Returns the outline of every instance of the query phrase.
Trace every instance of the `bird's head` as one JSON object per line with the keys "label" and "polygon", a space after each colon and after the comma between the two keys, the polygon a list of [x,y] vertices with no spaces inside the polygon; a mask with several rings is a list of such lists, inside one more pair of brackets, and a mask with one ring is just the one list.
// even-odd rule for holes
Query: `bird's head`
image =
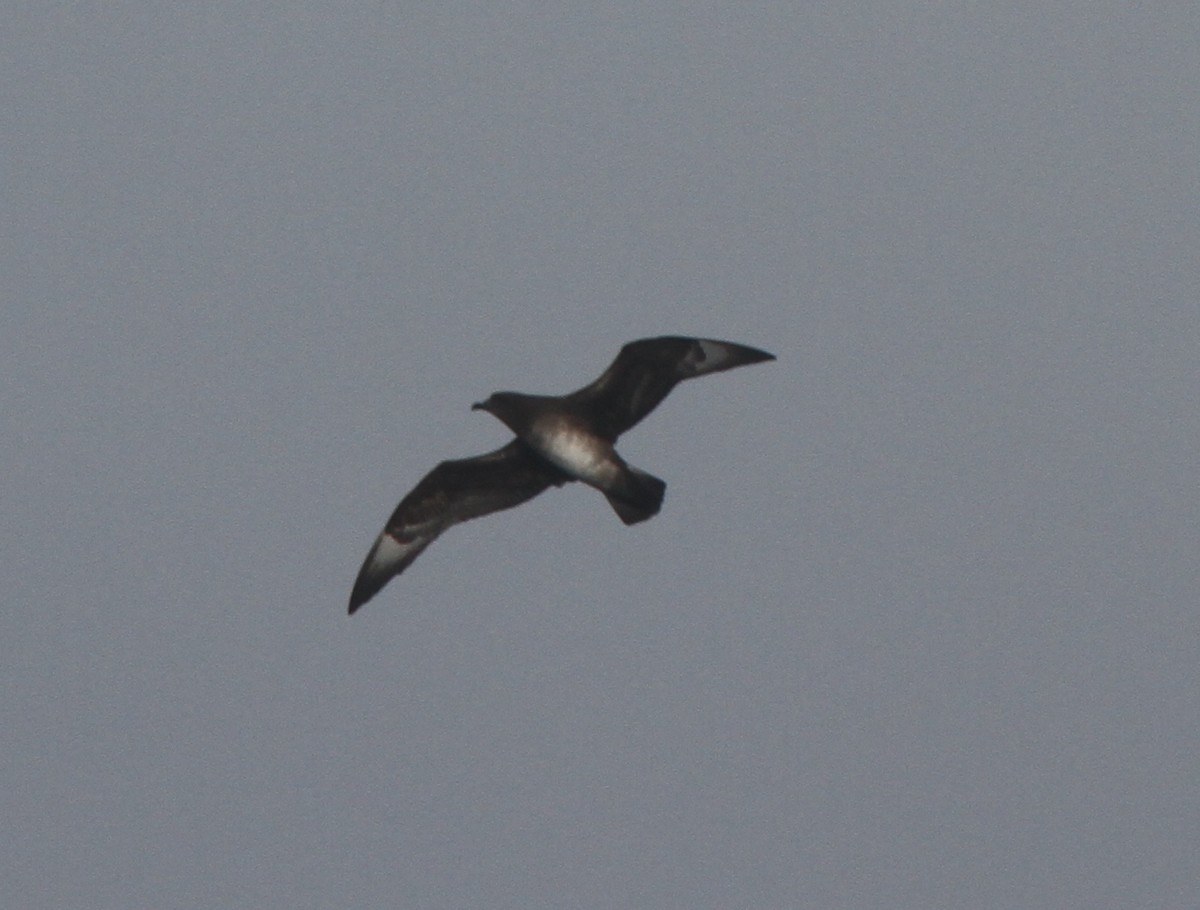
{"label": "bird's head", "polygon": [[518,404],[519,400],[525,396],[512,392],[494,392],[486,400],[472,404],[472,410],[480,410],[488,412],[516,431],[520,428],[516,425],[521,422],[520,416],[522,412]]}
{"label": "bird's head", "polygon": [[487,398],[481,401],[473,403],[471,406],[472,411],[482,410],[490,413],[494,413],[497,400],[497,397],[504,393],[494,393]]}

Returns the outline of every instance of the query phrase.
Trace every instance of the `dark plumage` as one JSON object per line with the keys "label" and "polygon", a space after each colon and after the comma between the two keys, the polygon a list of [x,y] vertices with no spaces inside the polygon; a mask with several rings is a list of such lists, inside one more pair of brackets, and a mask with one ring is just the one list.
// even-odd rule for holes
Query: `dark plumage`
{"label": "dark plumage", "polygon": [[455,524],[524,503],[551,486],[579,480],[602,491],[622,521],[629,525],[648,519],[660,510],[666,483],[624,462],[613,447],[619,436],[648,415],[681,380],[776,358],[763,350],[721,341],[668,336],[627,343],[607,370],[595,382],[561,398],[499,391],[472,408],[490,412],[513,430],[517,437],[501,449],[477,457],[441,462],[400,502],[362,564],[351,595],[348,611],[352,614],[396,575],[400,574],[436,537]]}

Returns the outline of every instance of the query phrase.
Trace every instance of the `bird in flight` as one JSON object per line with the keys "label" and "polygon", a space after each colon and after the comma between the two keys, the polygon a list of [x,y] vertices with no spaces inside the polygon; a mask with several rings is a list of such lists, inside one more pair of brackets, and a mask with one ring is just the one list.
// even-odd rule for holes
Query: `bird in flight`
{"label": "bird in flight", "polygon": [[438,463],[399,504],[370,550],[355,580],[348,611],[353,614],[395,576],[404,571],[431,542],[453,525],[523,503],[551,487],[578,480],[601,491],[624,524],[631,525],[648,519],[659,512],[666,485],[662,480],[626,463],[613,448],[619,436],[647,416],[680,381],[745,365],[776,359],[772,354],[751,347],[717,340],[669,336],[635,340],[623,346],[615,360],[596,381],[570,394],[556,397],[498,391],[471,408],[492,413],[517,435],[503,448],[471,458]]}

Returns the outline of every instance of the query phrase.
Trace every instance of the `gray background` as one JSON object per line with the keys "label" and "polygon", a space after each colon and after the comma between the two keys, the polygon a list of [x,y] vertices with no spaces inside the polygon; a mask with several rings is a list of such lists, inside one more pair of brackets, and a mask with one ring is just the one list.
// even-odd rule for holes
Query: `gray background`
{"label": "gray background", "polygon": [[[448,3],[105,3],[19,4],[4,21],[0,351],[4,520],[0,536],[4,906],[18,908],[378,907],[881,908],[1196,908],[1200,889],[1200,755],[1197,348],[1200,337],[1200,28],[1195,3]],[[627,459],[669,481],[663,514],[627,530],[594,492],[575,486],[450,532],[352,621],[343,614],[356,568],[395,502],[437,461],[499,446],[505,428],[467,406],[497,387],[563,393],[595,377],[626,340],[665,332],[723,337],[774,350],[780,361],[686,384],[621,444]]]}

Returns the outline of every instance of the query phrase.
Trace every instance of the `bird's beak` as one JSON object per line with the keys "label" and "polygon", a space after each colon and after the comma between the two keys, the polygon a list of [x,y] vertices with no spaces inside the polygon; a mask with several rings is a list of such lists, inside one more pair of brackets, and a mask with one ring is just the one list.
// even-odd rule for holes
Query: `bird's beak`
{"label": "bird's beak", "polygon": [[483,402],[476,402],[471,405],[471,410],[485,410],[485,406]]}

